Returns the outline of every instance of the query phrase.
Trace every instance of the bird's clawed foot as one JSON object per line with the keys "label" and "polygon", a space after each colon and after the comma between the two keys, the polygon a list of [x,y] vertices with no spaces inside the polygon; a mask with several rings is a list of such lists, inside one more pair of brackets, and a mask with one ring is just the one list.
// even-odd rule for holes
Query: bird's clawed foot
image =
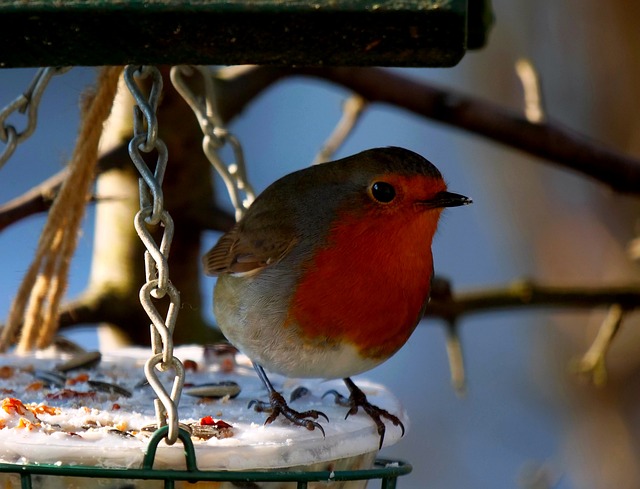
{"label": "bird's clawed foot", "polygon": [[269,403],[262,402],[253,400],[249,403],[249,407],[253,407],[257,412],[269,412],[271,413],[265,422],[265,425],[273,422],[280,414],[295,425],[304,427],[309,430],[318,429],[325,437],[325,432],[322,426],[314,420],[320,417],[324,418],[329,423],[328,417],[323,412],[314,410],[299,412],[289,407],[283,396],[278,392],[274,390],[269,393]]}
{"label": "bird's clawed foot", "polygon": [[[261,412],[269,412],[271,413],[265,422],[265,425],[273,422],[279,415],[283,416],[295,425],[304,427],[310,430],[318,429],[325,438],[325,432],[322,426],[314,420],[322,417],[329,423],[328,417],[320,411],[312,410],[301,412],[296,411],[289,407],[283,396],[277,392],[269,380],[263,368],[258,364],[253,362],[254,369],[266,388],[269,394],[269,403],[266,403],[254,400],[249,403],[249,409],[253,406],[256,411]],[[297,397],[301,397],[305,393],[299,392]]]}
{"label": "bird's clawed foot", "polygon": [[325,393],[323,397],[330,394],[335,396],[336,403],[350,408],[345,417],[345,419],[349,416],[357,413],[360,406],[372,419],[377,427],[377,431],[380,437],[379,449],[383,445],[386,428],[382,418],[385,418],[392,422],[394,426],[399,426],[402,432],[402,436],[404,436],[405,430],[404,426],[398,417],[379,407],[369,403],[366,396],[355,384],[349,377],[343,379],[350,392],[350,397],[346,398],[335,390],[331,390]]}

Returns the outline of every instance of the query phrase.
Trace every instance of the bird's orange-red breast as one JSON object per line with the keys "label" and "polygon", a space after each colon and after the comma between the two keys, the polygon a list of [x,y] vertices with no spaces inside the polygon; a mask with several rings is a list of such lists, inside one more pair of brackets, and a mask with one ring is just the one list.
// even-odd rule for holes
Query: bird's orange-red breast
{"label": "bird's orange-red breast", "polygon": [[422,156],[402,148],[390,147],[369,150],[344,159],[307,168],[290,174],[273,183],[256,199],[240,222],[220,239],[204,258],[205,272],[210,275],[218,275],[214,298],[214,308],[217,321],[225,336],[251,359],[271,371],[294,377],[345,378],[370,369],[392,356],[407,340],[421,318],[429,296],[433,266],[431,245],[442,208],[471,203],[469,198],[449,192],[440,172]]}

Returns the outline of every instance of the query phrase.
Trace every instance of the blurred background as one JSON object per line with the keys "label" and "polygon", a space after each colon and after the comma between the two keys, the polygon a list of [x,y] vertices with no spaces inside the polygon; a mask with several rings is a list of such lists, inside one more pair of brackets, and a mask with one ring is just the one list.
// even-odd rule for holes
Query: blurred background
{"label": "blurred background", "polygon": [[[599,389],[581,381],[570,370],[571,362],[586,350],[603,318],[603,311],[524,310],[468,316],[460,325],[469,383],[465,397],[459,398],[450,386],[442,323],[424,320],[406,346],[388,362],[363,376],[387,385],[404,404],[412,422],[407,434],[396,446],[385,449],[383,455],[405,459],[413,464],[414,472],[398,482],[402,489],[435,488],[640,488],[640,396],[639,381],[640,343],[637,314],[629,315],[609,357],[609,383]],[[627,244],[637,235],[640,204],[637,198],[617,195],[597,183],[479,137],[386,106],[373,105],[336,157],[342,157],[374,146],[401,145],[424,155],[439,167],[453,191],[474,197],[474,206],[446,211],[434,243],[435,271],[451,280],[455,291],[496,286],[525,276],[543,284],[604,286],[638,283],[640,268],[627,257]],[[497,20],[486,49],[468,53],[457,67],[445,69],[403,69],[398,72],[520,111],[523,106],[522,89],[513,65],[522,56],[530,59],[541,77],[547,118],[630,154],[640,156],[640,29],[640,4],[632,1],[556,0],[493,0]],[[258,97],[230,127],[243,143],[251,181],[258,192],[280,176],[309,164],[339,118],[346,91],[317,80],[294,78],[279,83]],[[79,95],[95,78],[94,68],[75,68],[64,76],[54,78],[42,101],[37,132],[15,154],[0,174],[0,201],[4,202],[19,195],[62,168],[72,152],[77,131]],[[5,318],[13,296],[34,254],[45,217],[39,216],[22,221],[0,234],[0,318]],[[93,242],[94,209],[90,207],[72,266],[67,297],[74,298],[87,286]],[[36,70],[22,69],[0,71],[0,105],[6,104],[25,89]],[[89,327],[64,333],[89,348],[97,345],[96,331]],[[210,319],[212,280],[203,278],[204,306]],[[221,184],[216,180],[219,202],[232,210]],[[202,251],[214,244],[217,233],[208,234]]]}

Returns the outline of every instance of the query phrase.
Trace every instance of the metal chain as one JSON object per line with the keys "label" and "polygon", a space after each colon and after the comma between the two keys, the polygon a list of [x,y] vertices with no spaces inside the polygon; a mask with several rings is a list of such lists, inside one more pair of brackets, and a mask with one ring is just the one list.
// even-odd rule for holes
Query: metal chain
{"label": "metal chain", "polygon": [[[236,220],[239,220],[255,198],[254,190],[247,180],[245,160],[241,145],[238,139],[227,130],[222,119],[219,114],[214,84],[211,71],[203,67],[182,65],[172,67],[170,74],[171,81],[176,89],[190,106],[197,118],[203,134],[203,152],[224,181],[232,203],[235,209]],[[204,96],[199,96],[190,89],[185,78],[193,75],[196,71],[202,76],[204,84]],[[232,148],[235,162],[228,164],[220,157],[219,153],[227,144]]]}
{"label": "metal chain", "polygon": [[[158,136],[158,126],[156,114],[159,99],[162,89],[162,76],[157,68],[149,66],[127,66],[124,71],[125,81],[137,104],[134,108],[134,135],[129,144],[129,154],[141,176],[139,180],[140,194],[140,210],[134,218],[135,229],[146,248],[145,255],[146,282],[140,290],[140,302],[151,321],[151,336],[152,356],[144,366],[145,376],[158,397],[154,401],[158,427],[168,425],[167,444],[172,445],[179,438],[179,420],[177,408],[181,395],[185,375],[183,363],[174,356],[173,334],[180,305],[180,295],[169,279],[168,257],[174,230],[173,220],[164,207],[162,184],[168,158],[167,147]],[[159,299],[166,296],[171,300],[165,319],[160,315],[151,298]],[[171,394],[167,391],[156,372],[171,371],[175,374]],[[157,153],[157,162],[153,174],[146,164],[140,152],[150,153],[154,149]],[[143,93],[135,80],[136,75],[140,78],[151,77],[151,88],[148,97]],[[165,229],[159,247],[147,227],[159,224]]]}
{"label": "metal chain", "polygon": [[[37,123],[37,113],[41,98],[49,82],[54,75],[62,74],[70,70],[72,67],[48,67],[39,69],[25,92],[19,96],[0,111],[0,142],[6,145],[0,153],[0,168],[7,162],[14,152],[19,144],[31,136],[35,130]],[[13,125],[6,121],[15,111],[26,115],[27,120],[25,128],[20,131]]]}

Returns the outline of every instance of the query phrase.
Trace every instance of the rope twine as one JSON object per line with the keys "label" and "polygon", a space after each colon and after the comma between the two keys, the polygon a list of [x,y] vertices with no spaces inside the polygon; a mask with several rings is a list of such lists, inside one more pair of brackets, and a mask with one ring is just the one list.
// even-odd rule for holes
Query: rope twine
{"label": "rope twine", "polygon": [[69,166],[69,171],[49,212],[47,221],[41,234],[35,256],[20,286],[12,304],[7,322],[0,338],[0,351],[6,351],[15,341],[20,332],[17,352],[26,352],[38,348],[47,348],[59,326],[59,306],[67,286],[69,266],[78,241],[81,223],[90,194],[98,158],[98,147],[104,124],[111,111],[122,67],[104,67],[99,72],[95,89],[83,99],[80,130]]}

